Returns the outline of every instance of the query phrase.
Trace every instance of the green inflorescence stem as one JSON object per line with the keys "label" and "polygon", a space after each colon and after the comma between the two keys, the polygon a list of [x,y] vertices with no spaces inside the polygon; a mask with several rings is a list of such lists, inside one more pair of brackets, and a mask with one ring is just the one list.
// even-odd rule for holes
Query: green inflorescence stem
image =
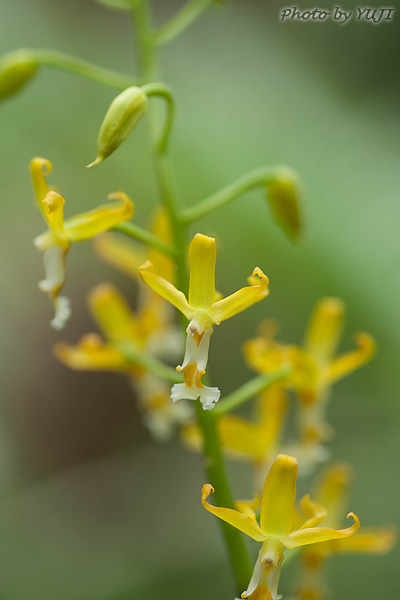
{"label": "green inflorescence stem", "polygon": [[[187,227],[182,218],[182,210],[177,198],[172,166],[167,147],[160,147],[157,136],[159,131],[157,115],[150,111],[149,116],[150,130],[154,163],[162,200],[170,218],[174,241],[177,253],[177,277],[179,289],[188,290],[188,273],[186,264],[187,248]],[[196,402],[198,420],[204,439],[205,464],[210,482],[215,489],[215,498],[217,503],[222,506],[234,508],[234,504],[227,477],[221,447],[216,428],[216,421],[211,412],[203,411],[200,402]],[[134,24],[138,42],[139,58],[143,78],[145,83],[149,83],[156,78],[155,65],[155,41],[152,32],[150,8],[147,0],[137,0],[137,4],[133,10]],[[223,522],[221,525],[235,576],[238,591],[244,590],[247,586],[251,576],[252,568],[248,552],[241,533]]]}

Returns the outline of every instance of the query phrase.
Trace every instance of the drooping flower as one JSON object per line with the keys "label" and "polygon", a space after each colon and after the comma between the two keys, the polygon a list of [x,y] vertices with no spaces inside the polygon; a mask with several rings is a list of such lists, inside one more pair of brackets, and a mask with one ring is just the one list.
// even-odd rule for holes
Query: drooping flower
{"label": "drooping flower", "polygon": [[341,336],[345,305],[337,298],[323,298],[316,305],[306,331],[303,347],[281,343],[274,339],[276,328],[269,321],[263,325],[261,336],[247,342],[244,347],[245,356],[250,366],[260,372],[273,373],[287,363],[291,366],[290,384],[295,389],[299,400],[299,423],[302,447],[296,450],[296,456],[301,454],[306,460],[307,454],[315,454],[315,450],[321,448],[321,457],[325,455],[320,444],[331,437],[332,431],[326,420],[325,413],[331,387],[334,383],[368,362],[374,355],[376,346],[373,338],[368,333],[359,333],[355,336],[357,349],[336,357],[336,353]]}
{"label": "drooping flower", "polygon": [[[376,555],[386,553],[392,549],[396,541],[396,529],[390,525],[377,528],[365,527],[356,536],[340,539],[335,539],[302,549],[301,553],[302,563],[300,584],[297,595],[297,600],[307,600],[312,597],[322,600],[326,597],[327,593],[325,582],[325,568],[326,561],[331,555],[357,553]],[[336,527],[341,513],[347,499],[349,484],[352,478],[351,468],[346,463],[337,463],[328,467],[319,479],[316,486],[314,496],[317,502],[321,503],[327,510],[326,524],[332,527]]]}
{"label": "drooping flower", "polygon": [[77,242],[89,239],[109,229],[121,221],[127,220],[133,215],[133,205],[129,198],[121,192],[109,195],[109,199],[116,199],[116,203],[103,205],[93,210],[65,220],[64,215],[64,207],[65,199],[57,192],[50,190],[45,177],[53,170],[51,162],[43,158],[34,158],[30,164],[30,168],[35,195],[41,212],[48,227],[48,231],[35,238],[34,243],[37,249],[43,253],[43,258],[46,278],[39,283],[39,287],[43,292],[47,293],[55,308],[55,315],[50,324],[56,329],[62,329],[70,315],[70,303],[68,298],[59,295],[66,279],[65,258],[72,242]]}
{"label": "drooping flower", "polygon": [[177,367],[178,371],[183,371],[185,383],[174,385],[171,392],[172,400],[187,399],[195,400],[200,397],[204,409],[211,410],[220,397],[219,388],[204,386],[201,380],[206,370],[210,338],[213,331],[212,324],[218,324],[244,310],[267,296],[269,292],[268,286],[269,280],[259,268],[255,268],[252,275],[248,280],[250,285],[223,299],[216,299],[215,280],[216,247],[215,239],[198,233],[192,240],[189,250],[190,278],[188,299],[170,282],[153,272],[151,263],[147,262],[139,269],[142,279],[155,291],[181,311],[190,322],[187,328],[186,351],[182,365]]}
{"label": "drooping flower", "polygon": [[93,289],[89,296],[89,308],[104,338],[96,334],[85,334],[75,346],[62,341],[55,345],[54,351],[57,358],[66,365],[75,370],[89,370],[112,371],[125,374],[128,378],[136,395],[144,423],[157,440],[165,440],[170,438],[176,426],[187,422],[193,418],[189,405],[184,403],[178,406],[171,403],[169,385],[164,381],[127,356],[121,345],[128,345],[130,350],[139,356],[160,356],[174,354],[177,348],[170,344],[174,341],[170,331],[170,326],[158,320],[158,310],[152,315],[148,314],[151,307],[143,305],[136,313],[132,312],[127,302],[120,292],[111,284],[103,283]]}
{"label": "drooping flower", "polygon": [[253,600],[276,600],[281,566],[284,558],[283,550],[338,539],[348,538],[359,530],[360,524],[358,517],[350,512],[348,516],[353,516],[354,524],[345,530],[318,526],[326,516],[326,510],[307,496],[301,502],[304,513],[304,522],[299,526],[293,527],[295,518],[296,483],[298,468],[296,458],[280,454],[273,463],[265,481],[260,508],[260,524],[258,524],[256,517],[247,504],[245,513],[229,508],[214,507],[206,501],[213,489],[209,483],[203,486],[201,499],[204,507],[213,514],[262,544],[248,589],[242,594],[242,598],[249,598]]}

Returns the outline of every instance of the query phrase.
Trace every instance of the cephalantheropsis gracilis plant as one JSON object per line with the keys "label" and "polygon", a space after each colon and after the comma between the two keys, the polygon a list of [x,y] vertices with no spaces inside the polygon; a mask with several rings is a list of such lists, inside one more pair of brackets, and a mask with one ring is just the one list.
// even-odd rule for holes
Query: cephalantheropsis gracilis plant
{"label": "cephalantheropsis gracilis plant", "polygon": [[[71,56],[51,50],[17,50],[3,57],[0,68],[0,98],[12,97],[37,75],[44,64],[65,69],[120,90],[108,108],[98,132],[96,159],[88,166],[97,168],[124,143],[140,120],[148,121],[161,200],[148,228],[142,228],[130,219],[134,214],[133,202],[121,190],[109,194],[111,202],[79,215],[64,218],[64,197],[53,187],[52,163],[46,158],[32,158],[30,169],[35,196],[47,229],[33,241],[43,256],[45,276],[38,287],[49,296],[55,312],[50,325],[62,330],[71,314],[70,302],[62,293],[66,275],[66,259],[71,243],[93,238],[98,256],[133,279],[139,293],[135,310],[113,284],[101,283],[92,290],[87,301],[100,333],[86,333],[75,346],[61,341],[55,345],[54,355],[69,368],[81,370],[111,370],[125,375],[133,389],[144,423],[156,441],[168,440],[177,430],[185,447],[204,453],[208,481],[198,496],[205,509],[225,522],[223,530],[238,592],[252,600],[277,600],[281,567],[298,552],[301,578],[292,590],[297,600],[323,599],[326,595],[323,566],[331,554],[352,552],[379,553],[389,551],[396,538],[392,528],[360,529],[359,517],[349,512],[352,522],[344,529],[342,501],[351,476],[348,465],[331,463],[317,482],[313,495],[296,500],[297,474],[311,473],[330,456],[326,445],[334,433],[327,421],[327,407],[333,383],[371,360],[376,348],[372,336],[358,332],[355,351],[337,355],[345,308],[338,298],[322,298],[313,310],[302,347],[276,341],[276,324],[271,320],[262,322],[258,336],[244,344],[244,359],[258,375],[226,397],[218,387],[206,386],[208,353],[214,327],[269,297],[269,280],[262,269],[267,265],[255,266],[246,286],[224,297],[215,287],[217,241],[203,232],[196,233],[189,243],[188,230],[196,221],[257,187],[265,196],[275,221],[292,240],[299,237],[302,227],[299,184],[296,174],[287,167],[262,167],[254,170],[192,207],[182,206],[176,196],[169,142],[175,114],[175,97],[168,86],[155,80],[157,49],[175,38],[212,4],[213,0],[191,0],[158,30],[153,28],[149,0],[99,0],[103,5],[133,13],[139,52],[139,75],[137,79],[90,64]],[[225,457],[249,462],[254,470],[254,488],[248,492],[251,500],[234,501],[225,470]],[[297,426],[295,439],[286,440],[284,434],[289,394],[295,399]],[[233,413],[236,408],[254,399],[255,415],[251,421]],[[252,561],[241,532],[261,544],[257,558]],[[153,96],[165,101],[165,115],[160,122],[150,101]],[[215,492],[216,505],[208,503],[209,495]],[[237,272],[238,286],[245,274]],[[174,307],[182,314],[178,320]]]}

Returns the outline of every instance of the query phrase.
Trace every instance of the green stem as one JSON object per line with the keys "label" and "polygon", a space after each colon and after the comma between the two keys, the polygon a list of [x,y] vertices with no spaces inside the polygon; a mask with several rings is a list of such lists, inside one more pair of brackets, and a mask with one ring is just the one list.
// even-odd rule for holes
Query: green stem
{"label": "green stem", "polygon": [[219,191],[205,199],[196,205],[185,209],[182,215],[182,219],[186,224],[200,219],[217,209],[229,203],[240,196],[253,189],[261,186],[266,188],[269,182],[276,179],[283,170],[288,170],[283,167],[262,167],[251,171]]}
{"label": "green stem", "polygon": [[[182,209],[177,199],[175,180],[168,150],[161,151],[157,141],[158,125],[156,116],[151,110],[149,120],[152,143],[154,163],[162,200],[170,218],[173,235],[177,252],[177,281],[179,289],[184,290],[188,289],[188,274],[186,264],[187,247],[186,238],[186,227],[181,218]],[[234,503],[228,482],[221,448],[214,418],[210,412],[203,411],[199,400],[196,404],[199,425],[202,430],[205,442],[205,464],[210,482],[215,487],[215,499],[218,504],[227,507],[234,508]],[[156,78],[154,48],[154,40],[151,34],[151,22],[148,2],[144,0],[137,0],[137,4],[133,12],[138,41],[139,54],[144,80],[148,83]],[[238,592],[246,588],[251,576],[251,564],[245,543],[239,531],[225,524],[221,524],[224,536],[235,576]]]}
{"label": "green stem", "polygon": [[165,254],[174,258],[176,257],[176,253],[175,249],[165,244],[150,232],[142,228],[131,222],[121,222],[113,227],[113,230],[118,231],[136,239],[156,249]]}
{"label": "green stem", "polygon": [[172,40],[191,25],[212,3],[215,0],[191,0],[185,4],[174,16],[157,30],[154,32],[153,36],[154,42],[158,45],[164,44]]}
{"label": "green stem", "polygon": [[165,152],[170,133],[173,123],[175,112],[175,102],[172,94],[169,88],[163,84],[155,83],[142,85],[142,90],[148,97],[155,96],[166,100],[167,104],[167,114],[164,128],[158,144],[158,149],[161,154]]}
{"label": "green stem", "polygon": [[239,388],[223,399],[219,401],[213,410],[214,416],[221,416],[237,408],[273,384],[287,377],[290,373],[290,368],[286,369],[283,369],[272,374],[262,374],[245,383]]}
{"label": "green stem", "polygon": [[166,365],[153,356],[152,356],[138,352],[137,348],[130,342],[120,342],[117,346],[121,353],[130,361],[136,365],[142,366],[147,370],[163,379],[173,383],[182,383],[183,379],[181,375],[178,374],[175,368]]}
{"label": "green stem", "polygon": [[100,67],[94,64],[68,54],[52,50],[42,49],[30,49],[29,52],[39,64],[50,66],[67,70],[105,85],[119,89],[124,89],[131,86],[137,85],[138,81],[133,77]]}

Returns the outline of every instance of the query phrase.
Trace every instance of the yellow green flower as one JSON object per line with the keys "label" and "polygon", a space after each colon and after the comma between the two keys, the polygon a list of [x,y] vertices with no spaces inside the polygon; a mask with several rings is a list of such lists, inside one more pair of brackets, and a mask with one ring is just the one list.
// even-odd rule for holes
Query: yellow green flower
{"label": "yellow green flower", "polygon": [[[321,600],[326,597],[326,591],[324,579],[324,568],[326,560],[332,555],[353,553],[370,554],[384,554],[393,548],[397,537],[395,528],[390,525],[376,528],[365,527],[356,536],[339,539],[334,539],[302,549],[301,555],[302,559],[301,580],[297,596],[298,600],[306,600],[313,598]],[[352,471],[346,463],[338,463],[332,465],[325,470],[317,483],[314,496],[327,510],[326,523],[332,527],[336,527],[341,513],[347,499],[349,485],[352,478]]]}
{"label": "yellow green flower", "polygon": [[149,261],[140,267],[139,271],[144,282],[183,313],[188,320],[186,350],[182,365],[177,367],[178,371],[183,371],[185,383],[173,385],[171,397],[174,402],[181,399],[201,400],[204,409],[211,410],[220,397],[220,389],[203,386],[201,379],[206,370],[209,345],[213,324],[218,324],[244,310],[267,296],[269,292],[268,286],[269,280],[259,268],[255,268],[252,275],[248,280],[250,285],[225,298],[217,299],[215,285],[216,239],[198,233],[192,240],[189,250],[190,280],[188,298],[169,281],[153,272],[153,265]]}
{"label": "yellow green flower", "polygon": [[285,364],[290,364],[292,372],[289,381],[296,391],[300,402],[300,425],[303,443],[316,444],[330,437],[331,431],[325,420],[325,412],[330,388],[333,384],[369,361],[375,353],[376,347],[374,339],[368,333],[359,333],[354,337],[358,348],[339,356],[335,356],[341,337],[345,306],[343,302],[335,298],[323,298],[317,304],[312,314],[305,336],[303,347],[281,343],[274,339],[276,328],[268,321],[263,327],[261,336],[247,342],[244,347],[244,354],[250,366],[260,372],[271,373],[279,369]]}
{"label": "yellow green flower", "polygon": [[110,195],[108,199],[117,199],[116,203],[103,205],[91,211],[77,215],[71,218],[64,219],[64,207],[65,199],[57,192],[50,189],[46,180],[46,175],[50,174],[52,167],[51,162],[43,158],[34,158],[30,164],[30,168],[35,195],[41,212],[48,227],[48,231],[35,238],[34,243],[38,250],[43,252],[45,279],[39,283],[39,289],[48,294],[55,308],[55,315],[50,324],[56,329],[61,329],[70,315],[70,306],[69,299],[59,295],[66,279],[65,258],[72,242],[77,242],[89,239],[109,229],[121,221],[127,220],[133,215],[133,204],[125,194],[118,192]]}
{"label": "yellow green flower", "polygon": [[353,516],[354,524],[346,529],[340,529],[318,526],[326,515],[326,509],[306,497],[300,502],[304,512],[304,522],[299,526],[295,522],[296,481],[298,472],[297,459],[286,455],[279,455],[273,463],[265,481],[260,508],[260,523],[258,524],[255,514],[247,504],[245,513],[233,509],[212,506],[206,500],[214,489],[210,484],[203,485],[201,498],[203,506],[211,513],[262,544],[248,589],[242,594],[242,598],[249,598],[253,600],[277,600],[278,585],[284,548],[290,549],[331,540],[348,538],[359,530],[360,524],[358,517],[350,512],[348,516]]}

